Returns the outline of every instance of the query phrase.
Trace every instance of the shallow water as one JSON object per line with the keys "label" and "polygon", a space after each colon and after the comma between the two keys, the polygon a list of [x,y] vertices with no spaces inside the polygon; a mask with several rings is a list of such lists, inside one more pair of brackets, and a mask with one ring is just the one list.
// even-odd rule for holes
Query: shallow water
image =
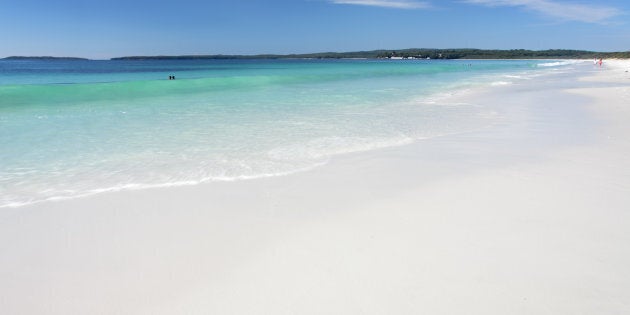
{"label": "shallow water", "polygon": [[[5,61],[0,62],[0,206],[16,206],[50,199],[69,198],[106,191],[198,183],[216,180],[233,180],[282,175],[312,168],[325,163],[333,155],[405,144],[422,139],[473,130],[490,124],[496,117],[480,104],[451,104],[448,95],[479,86],[505,85],[563,67],[568,64],[536,61],[486,61],[366,60],[190,60],[168,61]],[[177,80],[168,80],[168,75],[175,75]]]}

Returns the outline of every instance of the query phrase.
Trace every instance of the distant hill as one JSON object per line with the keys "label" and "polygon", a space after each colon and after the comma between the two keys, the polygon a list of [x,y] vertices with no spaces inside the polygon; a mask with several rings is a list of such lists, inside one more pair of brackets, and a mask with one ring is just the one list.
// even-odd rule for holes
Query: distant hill
{"label": "distant hill", "polygon": [[341,59],[364,58],[370,59],[383,58],[390,58],[455,59],[580,59],[603,58],[630,58],[630,52],[599,52],[576,50],[564,50],[558,49],[537,51],[520,49],[508,50],[457,49],[417,49],[390,50],[380,50],[349,52],[331,52],[300,54],[288,54],[284,55],[276,54],[242,55],[190,55],[168,56],[133,56],[113,58],[111,60],[186,60],[209,59]]}
{"label": "distant hill", "polygon": [[[298,54],[269,54],[247,55],[188,55],[166,56],[131,56],[111,58],[111,60],[194,60],[213,59],[217,60],[224,59],[380,59],[390,58],[453,59],[582,59],[605,58],[630,58],[630,51],[622,52],[600,52],[577,50],[552,49],[548,50],[526,50],[522,49],[504,50],[460,49],[443,49],[413,48],[412,49],[390,50],[379,50],[348,52],[329,52]],[[0,59],[1,60],[88,60],[87,58],[42,56],[12,56]]]}
{"label": "distant hill", "polygon": [[11,57],[2,58],[2,60],[90,60],[85,58],[71,57],[63,57],[43,56],[9,56]]}

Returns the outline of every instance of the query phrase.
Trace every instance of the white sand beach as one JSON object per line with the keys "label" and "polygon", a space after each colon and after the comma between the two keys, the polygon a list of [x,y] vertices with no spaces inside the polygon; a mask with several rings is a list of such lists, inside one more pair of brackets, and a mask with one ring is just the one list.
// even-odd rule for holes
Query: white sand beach
{"label": "white sand beach", "polygon": [[190,186],[106,193],[78,199],[42,203],[0,211],[0,314],[492,314],[630,314],[630,102],[630,60],[606,60],[602,69],[587,65],[571,80],[560,82],[543,79],[471,91],[454,96],[451,101],[486,105],[502,117],[495,125],[473,132],[432,138],[409,145],[341,156],[314,170],[285,176]]}

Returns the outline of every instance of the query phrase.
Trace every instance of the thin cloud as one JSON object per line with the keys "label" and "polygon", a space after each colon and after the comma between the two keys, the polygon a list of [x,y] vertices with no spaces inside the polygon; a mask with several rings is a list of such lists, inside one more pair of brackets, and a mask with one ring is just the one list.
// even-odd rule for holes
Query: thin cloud
{"label": "thin cloud", "polygon": [[335,4],[360,5],[365,6],[370,6],[391,8],[404,9],[420,9],[429,8],[430,4],[426,2],[410,0],[331,0],[329,1]]}
{"label": "thin cloud", "polygon": [[540,13],[552,17],[567,21],[576,21],[592,23],[602,23],[614,17],[622,14],[622,11],[616,8],[605,6],[558,2],[550,0],[465,0],[462,2],[473,4],[477,4],[489,6],[506,6],[523,7]]}

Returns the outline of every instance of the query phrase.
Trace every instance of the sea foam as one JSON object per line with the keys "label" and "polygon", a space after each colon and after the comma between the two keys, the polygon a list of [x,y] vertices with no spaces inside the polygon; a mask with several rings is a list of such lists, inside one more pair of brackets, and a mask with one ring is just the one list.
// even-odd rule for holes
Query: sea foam
{"label": "sea foam", "polygon": [[558,61],[542,63],[538,63],[537,66],[540,67],[555,67],[562,66],[579,64],[587,62],[583,60],[561,60],[563,61]]}

